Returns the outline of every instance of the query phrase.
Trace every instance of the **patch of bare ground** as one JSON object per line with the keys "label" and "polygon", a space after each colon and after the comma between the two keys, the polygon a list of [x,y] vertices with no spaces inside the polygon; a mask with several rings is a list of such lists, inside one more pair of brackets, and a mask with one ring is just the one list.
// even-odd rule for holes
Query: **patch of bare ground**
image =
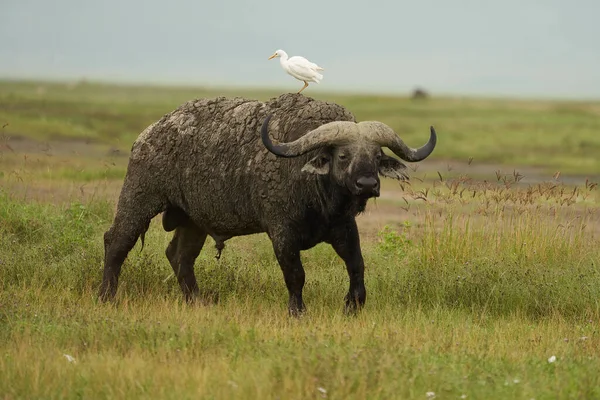
{"label": "patch of bare ground", "polygon": [[567,185],[583,185],[586,180],[600,181],[600,172],[596,174],[563,174],[559,170],[550,172],[545,168],[519,165],[514,166],[490,163],[480,163],[475,160],[436,160],[427,160],[412,167],[411,176],[421,178],[438,179],[438,172],[444,176],[457,176],[466,175],[474,179],[485,181],[493,181],[497,179],[497,173],[503,176],[508,175],[519,174],[521,178],[518,184],[523,185],[534,184],[551,181],[558,181]]}
{"label": "patch of bare ground", "polygon": [[19,200],[58,204],[66,204],[76,201],[85,203],[95,199],[99,199],[111,201],[115,206],[122,186],[122,180],[111,180],[91,182],[57,181],[15,181],[1,185],[11,196]]}
{"label": "patch of bare ground", "polygon": [[129,154],[114,147],[101,144],[95,143],[87,139],[64,139],[41,141],[36,140],[22,136],[6,136],[0,138],[0,152],[29,155],[64,156],[87,157],[113,157],[117,156],[126,158]]}

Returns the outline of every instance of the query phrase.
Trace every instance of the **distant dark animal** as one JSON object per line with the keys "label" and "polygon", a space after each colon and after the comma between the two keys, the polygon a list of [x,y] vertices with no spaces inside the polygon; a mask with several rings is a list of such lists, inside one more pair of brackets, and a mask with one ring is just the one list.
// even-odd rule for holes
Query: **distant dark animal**
{"label": "distant dark animal", "polygon": [[425,99],[429,98],[429,93],[425,90],[421,88],[416,88],[412,93],[412,99]]}
{"label": "distant dark animal", "polygon": [[[187,102],[143,131],[133,145],[113,224],[104,236],[105,250],[104,273],[99,295],[105,301],[114,297],[122,264],[139,237],[144,235],[152,218],[163,211],[163,229],[176,232],[165,252],[187,300],[191,300],[200,294],[193,267],[208,234],[215,240],[219,254],[227,239],[237,236],[265,232],[269,236],[289,292],[289,312],[295,315],[304,310],[302,295],[305,277],[299,253],[322,242],[329,243],[346,264],[351,286],[344,301],[348,310],[355,310],[365,304],[364,268],[355,216],[364,210],[369,198],[380,196],[380,175],[401,180],[406,178],[404,163],[384,154],[381,147],[387,147],[404,160],[415,162],[425,159],[435,148],[436,135],[432,126],[429,142],[419,149],[408,148],[391,128],[382,123],[371,121],[356,123],[353,115],[343,107],[333,103],[314,100],[299,94],[286,94],[265,103],[241,98],[202,99]],[[273,144],[270,134],[281,143]]]}

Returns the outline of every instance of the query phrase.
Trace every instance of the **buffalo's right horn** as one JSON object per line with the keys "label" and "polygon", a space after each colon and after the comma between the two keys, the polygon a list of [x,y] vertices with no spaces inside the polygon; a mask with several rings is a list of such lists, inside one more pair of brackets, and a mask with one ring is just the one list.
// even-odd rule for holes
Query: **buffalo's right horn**
{"label": "buffalo's right horn", "polygon": [[268,124],[273,114],[269,114],[263,123],[261,130],[261,136],[264,146],[271,152],[282,157],[296,157],[318,148],[329,145],[337,145],[350,142],[358,137],[358,130],[355,122],[347,121],[335,121],[320,126],[304,135],[293,142],[274,144],[271,139],[268,133]]}

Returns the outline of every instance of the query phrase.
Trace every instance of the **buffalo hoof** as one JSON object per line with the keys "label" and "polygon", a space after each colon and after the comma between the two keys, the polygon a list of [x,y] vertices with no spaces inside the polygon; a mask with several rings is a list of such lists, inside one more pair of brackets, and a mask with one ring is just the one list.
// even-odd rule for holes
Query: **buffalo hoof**
{"label": "buffalo hoof", "polygon": [[295,318],[299,319],[300,318],[306,313],[306,309],[303,307],[302,309],[294,308],[295,309],[290,308],[288,309],[289,313],[289,316]]}
{"label": "buffalo hoof", "polygon": [[98,300],[103,303],[114,302],[115,300],[116,294],[116,290],[111,287],[107,287],[106,285],[102,284],[98,292]]}
{"label": "buffalo hoof", "polygon": [[218,292],[197,292],[193,294],[189,294],[184,296],[186,303],[191,305],[196,304],[206,306],[218,304],[220,299]]}
{"label": "buffalo hoof", "polygon": [[354,292],[353,294],[349,293],[345,296],[345,308],[344,310],[346,315],[356,315],[364,306],[366,298],[366,294],[363,290],[362,292]]}
{"label": "buffalo hoof", "polygon": [[301,295],[290,295],[288,303],[288,307],[289,315],[292,317],[299,318],[304,312],[305,314],[306,309],[303,301]]}

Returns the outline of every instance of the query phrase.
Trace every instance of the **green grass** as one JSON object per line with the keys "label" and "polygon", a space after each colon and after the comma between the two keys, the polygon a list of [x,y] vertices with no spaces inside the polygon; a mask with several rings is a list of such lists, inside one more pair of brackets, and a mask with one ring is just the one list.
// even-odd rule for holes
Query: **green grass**
{"label": "green grass", "polygon": [[[460,98],[434,98],[424,101],[413,101],[404,97],[315,93],[306,92],[308,96],[337,102],[349,108],[359,120],[379,120],[392,126],[410,145],[418,146],[426,141],[429,125],[435,125],[439,132],[439,144],[435,154],[435,158],[466,160],[473,156],[478,162],[541,167],[553,173],[560,169],[564,174],[597,175],[600,170],[600,135],[600,102],[526,101]],[[120,86],[84,83],[74,84],[0,81],[0,122],[9,124],[5,134],[22,136],[39,140],[84,140],[107,145],[128,151],[138,134],[146,127],[184,102],[193,98],[236,95],[266,100],[281,93],[273,90],[249,90],[137,86]]]}
{"label": "green grass", "polygon": [[[202,289],[219,294],[219,302],[212,305],[185,305],[164,254],[170,235],[161,230],[159,222],[152,223],[143,252],[136,245],[124,266],[116,305],[98,304],[96,294],[102,271],[102,234],[112,220],[113,204],[100,198],[86,203],[74,200],[63,204],[24,202],[6,193],[0,194],[0,393],[7,398],[290,398],[426,398],[426,392],[436,392],[436,398],[592,398],[600,396],[599,334],[600,296],[597,190],[592,186],[575,189],[541,184],[530,189],[450,180],[427,191],[427,202],[417,201],[401,227],[383,229],[376,240],[363,240],[368,296],[366,308],[356,317],[343,316],[342,299],[348,284],[343,264],[328,245],[320,245],[302,255],[307,273],[305,295],[308,312],[300,321],[287,317],[287,292],[266,236],[259,235],[229,240],[221,261],[215,261],[213,243],[209,240],[195,267]],[[407,188],[407,197],[417,198],[425,191]],[[474,192],[466,202],[464,193]],[[63,354],[76,358],[73,364]]]}

